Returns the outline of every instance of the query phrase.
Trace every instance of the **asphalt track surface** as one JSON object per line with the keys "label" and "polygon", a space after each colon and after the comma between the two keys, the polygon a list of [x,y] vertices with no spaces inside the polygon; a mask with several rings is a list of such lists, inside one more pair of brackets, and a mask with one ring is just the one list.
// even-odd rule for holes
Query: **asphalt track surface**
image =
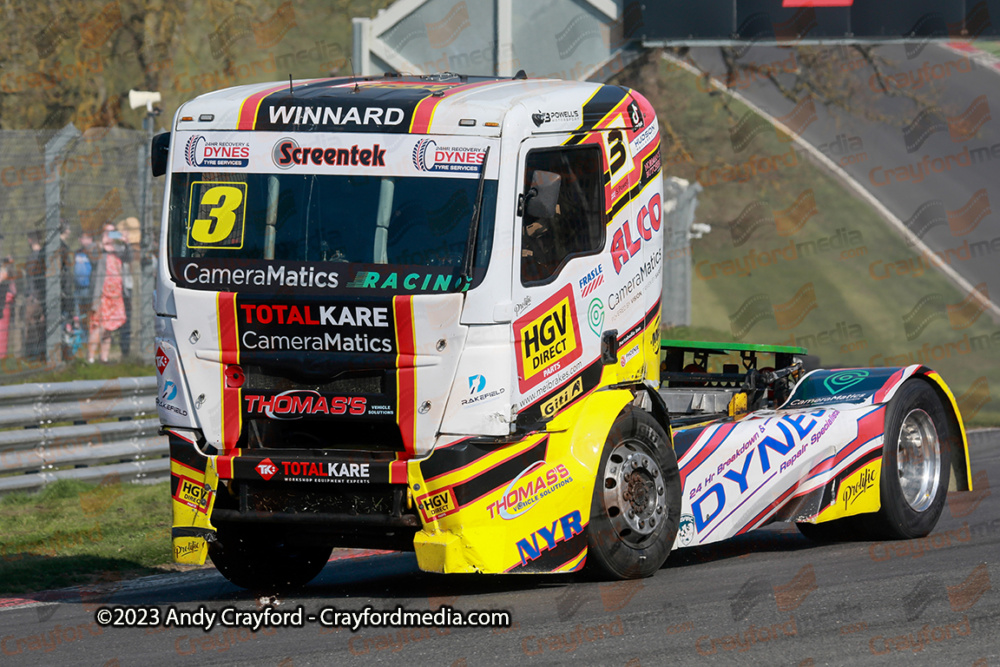
{"label": "asphalt track surface", "polygon": [[730,542],[674,552],[654,578],[610,583],[558,577],[439,576],[418,572],[413,554],[376,554],[331,561],[319,577],[298,594],[279,598],[278,610],[304,607],[308,615],[328,606],[343,610],[403,608],[422,611],[448,604],[457,610],[508,610],[512,616],[511,628],[392,629],[367,627],[356,632],[308,623],[303,627],[252,632],[217,626],[211,630],[175,628],[99,628],[93,621],[101,605],[150,605],[187,611],[260,608],[255,595],[231,585],[212,569],[146,578],[111,587],[34,596],[37,601],[4,601],[0,610],[0,663],[7,665],[90,665],[227,664],[291,666],[340,664],[529,665],[556,664],[598,665],[717,664],[764,665],[996,665],[1000,659],[1000,592],[992,582],[1000,582],[1000,494],[992,495],[990,481],[1000,480],[1000,430],[974,432],[970,446],[976,491],[951,494],[938,526],[927,539],[899,542],[861,542],[819,545],[804,539],[791,524],[777,524]]}
{"label": "asphalt track surface", "polygon": [[[874,51],[890,63],[882,69],[896,91],[917,94],[921,102],[885,95],[872,78],[874,71],[849,49],[849,59],[837,61],[843,75],[858,87],[853,105],[882,115],[878,121],[816,102],[816,119],[806,125],[800,137],[823,152],[880,201],[973,286],[985,284],[990,300],[1000,305],[1000,185],[1000,150],[965,154],[1000,143],[1000,71],[936,44],[930,44],[911,58],[903,45],[880,46]],[[779,118],[791,113],[797,106],[763,77],[740,74],[732,87],[766,112]],[[738,62],[771,67],[779,81],[790,85],[794,76],[787,72],[796,64],[790,49],[753,45]],[[726,71],[717,48],[693,48],[689,54],[700,67],[723,80]],[[735,164],[747,161],[752,154],[762,158],[758,145],[751,141],[746,147],[725,157]],[[974,257],[970,246],[986,241],[994,246]],[[982,190],[988,200],[973,199]],[[874,270],[881,275],[886,269],[880,264]],[[871,261],[897,259],[872,256]]]}

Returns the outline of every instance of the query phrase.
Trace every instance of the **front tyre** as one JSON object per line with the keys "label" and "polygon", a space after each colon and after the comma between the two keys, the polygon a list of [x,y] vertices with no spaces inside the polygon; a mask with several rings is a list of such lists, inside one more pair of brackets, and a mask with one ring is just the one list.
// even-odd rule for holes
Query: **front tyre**
{"label": "front tyre", "polygon": [[904,383],[890,403],[887,414],[880,483],[881,489],[881,508],[877,513],[864,516],[869,534],[874,538],[911,539],[926,536],[936,525],[945,504],[949,478],[950,444],[956,435],[952,433],[942,402],[928,382],[914,377]]}
{"label": "front tyre", "polygon": [[258,592],[270,593],[290,590],[302,587],[318,575],[326,564],[332,552],[332,547],[288,544],[279,532],[250,525],[235,525],[225,524],[218,527],[218,540],[209,543],[209,555],[219,572],[228,580],[237,586]]}
{"label": "front tyre", "polygon": [[676,457],[666,433],[650,414],[628,405],[615,421],[604,446],[594,490],[588,536],[588,565],[605,577],[615,579],[630,579],[650,576],[658,570],[668,556],[676,536],[680,519],[681,487]]}

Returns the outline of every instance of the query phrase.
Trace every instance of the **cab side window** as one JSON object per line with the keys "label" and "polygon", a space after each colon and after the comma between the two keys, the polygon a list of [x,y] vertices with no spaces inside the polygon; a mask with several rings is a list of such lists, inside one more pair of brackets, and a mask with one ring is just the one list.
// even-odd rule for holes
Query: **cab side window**
{"label": "cab side window", "polygon": [[564,263],[574,256],[600,252],[605,243],[605,212],[600,149],[596,144],[566,148],[533,150],[527,156],[522,203],[521,280],[523,285],[547,283],[556,276]]}

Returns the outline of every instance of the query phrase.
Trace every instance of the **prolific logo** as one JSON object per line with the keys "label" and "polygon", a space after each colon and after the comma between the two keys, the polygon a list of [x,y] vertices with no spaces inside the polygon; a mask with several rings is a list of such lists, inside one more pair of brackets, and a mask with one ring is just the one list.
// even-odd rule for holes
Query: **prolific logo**
{"label": "prolific logo", "polygon": [[520,388],[523,393],[568,366],[582,354],[575,302],[571,285],[567,284],[541,305],[514,323],[515,338],[519,344],[519,352],[517,360]]}
{"label": "prolific logo", "polygon": [[599,298],[594,298],[590,303],[588,309],[588,324],[591,329],[599,338],[603,330],[604,318],[605,318],[603,301]]}
{"label": "prolific logo", "polygon": [[420,171],[445,172],[465,172],[478,173],[486,152],[479,148],[457,147],[439,147],[433,139],[421,139],[416,144],[412,153],[412,161],[415,168]]}
{"label": "prolific logo", "polygon": [[824,379],[824,385],[831,395],[836,395],[860,383],[869,377],[869,371],[865,370],[848,370],[835,373]]}
{"label": "prolific logo", "polygon": [[873,470],[866,468],[862,472],[856,483],[844,486],[844,490],[843,499],[846,505],[850,505],[870,488],[873,488],[876,480],[876,475]]}
{"label": "prolific logo", "polygon": [[581,297],[585,298],[591,294],[596,288],[602,284],[604,280],[603,271],[603,266],[599,264],[597,267],[592,270],[585,276],[579,280],[579,286],[581,290]]}
{"label": "prolific logo", "polygon": [[202,168],[207,167],[246,167],[249,162],[250,149],[248,143],[228,141],[209,141],[202,135],[195,135],[189,138],[185,146],[184,157],[187,164],[192,167]]}
{"label": "prolific logo", "polygon": [[278,469],[268,457],[259,463],[255,468],[255,469],[265,481],[269,481],[278,471]]}
{"label": "prolific logo", "polygon": [[155,360],[155,364],[158,370],[161,375],[169,364],[169,358],[166,354],[162,349],[162,347],[158,347],[156,354]]}

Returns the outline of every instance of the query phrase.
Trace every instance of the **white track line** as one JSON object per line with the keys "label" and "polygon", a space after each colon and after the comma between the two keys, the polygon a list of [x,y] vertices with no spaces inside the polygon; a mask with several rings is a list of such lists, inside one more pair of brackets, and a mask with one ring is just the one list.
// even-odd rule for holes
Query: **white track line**
{"label": "white track line", "polygon": [[[736,91],[730,89],[713,77],[709,81],[717,89],[733,97],[764,118],[791,138],[799,146],[852,190],[858,196],[868,203],[910,244],[921,250],[925,258],[958,287],[963,291],[972,295],[975,300],[996,319],[1000,319],[1000,306],[985,297],[966,279],[940,258],[895,215],[872,194],[836,163],[774,117]],[[703,76],[702,72],[687,62],[663,51],[661,56],[666,60],[697,76]]]}

